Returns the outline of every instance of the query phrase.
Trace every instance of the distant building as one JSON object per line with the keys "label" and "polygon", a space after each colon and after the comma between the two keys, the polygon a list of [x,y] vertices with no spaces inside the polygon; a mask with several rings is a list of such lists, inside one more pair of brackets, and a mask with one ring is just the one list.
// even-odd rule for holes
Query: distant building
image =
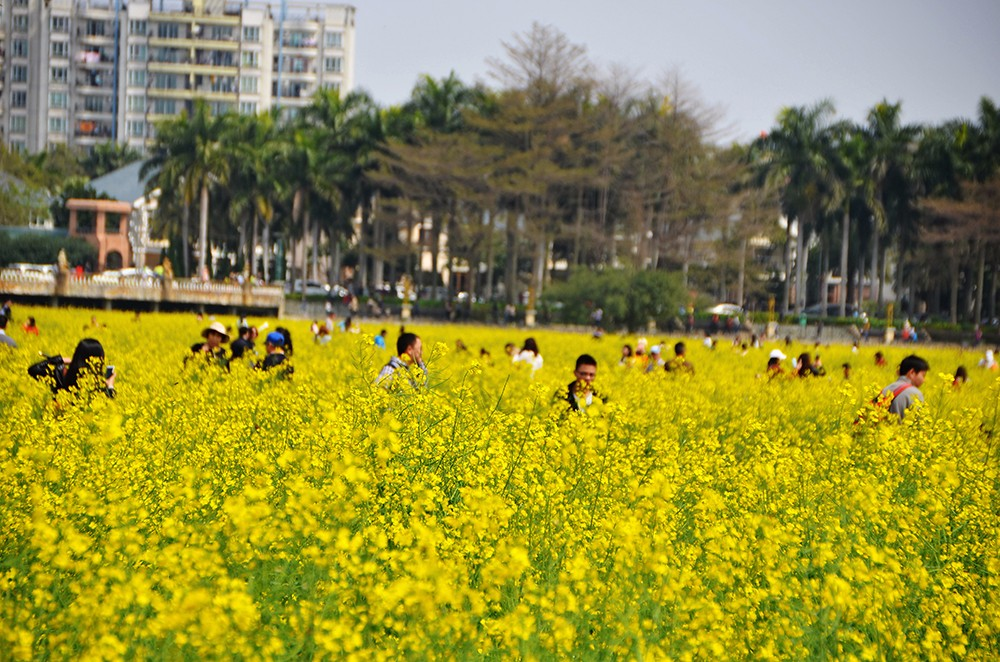
{"label": "distant building", "polygon": [[154,122],[190,110],[196,98],[207,100],[216,114],[232,111],[250,115],[278,105],[290,113],[306,105],[318,89],[352,90],[354,83],[354,34],[355,10],[352,6],[320,3],[200,0],[6,0],[0,5],[0,57],[3,73],[0,94],[0,130],[4,144],[15,150],[35,152],[60,144],[87,149],[112,140],[142,150],[154,136]]}
{"label": "distant building", "polygon": [[158,190],[148,196],[145,192],[146,181],[138,177],[144,162],[138,161],[93,180],[89,183],[99,195],[103,194],[113,199],[69,199],[66,204],[69,214],[69,235],[82,238],[95,247],[98,253],[98,262],[95,271],[133,266],[152,266],[157,264],[165,243],[151,240],[149,233],[150,219],[157,209]]}

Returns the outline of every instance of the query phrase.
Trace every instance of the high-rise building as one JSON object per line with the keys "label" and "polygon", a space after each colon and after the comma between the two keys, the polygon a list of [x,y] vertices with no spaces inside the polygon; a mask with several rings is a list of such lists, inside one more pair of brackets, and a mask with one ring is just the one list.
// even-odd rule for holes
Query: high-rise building
{"label": "high-rise building", "polygon": [[214,112],[256,113],[279,105],[288,114],[308,104],[313,94],[320,89],[351,90],[354,84],[354,6],[321,3],[199,0],[2,0],[0,35],[0,133],[8,148],[34,153],[59,144],[88,148],[111,140],[141,149],[154,137],[155,121],[190,110],[196,98],[207,100]]}

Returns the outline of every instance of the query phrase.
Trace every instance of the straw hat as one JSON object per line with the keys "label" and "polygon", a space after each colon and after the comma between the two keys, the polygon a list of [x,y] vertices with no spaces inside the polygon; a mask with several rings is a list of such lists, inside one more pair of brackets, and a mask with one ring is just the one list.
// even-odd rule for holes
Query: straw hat
{"label": "straw hat", "polygon": [[222,336],[222,342],[228,342],[229,336],[225,327],[222,323],[215,321],[210,324],[207,328],[203,330],[202,335],[203,337],[207,338],[209,332],[216,332]]}

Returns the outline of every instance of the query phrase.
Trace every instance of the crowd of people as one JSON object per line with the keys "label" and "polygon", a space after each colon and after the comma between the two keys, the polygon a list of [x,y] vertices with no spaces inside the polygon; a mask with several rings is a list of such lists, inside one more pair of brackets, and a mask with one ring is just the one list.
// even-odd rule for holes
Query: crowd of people
{"label": "crowd of people", "polygon": [[[184,363],[198,362],[228,370],[234,362],[244,362],[249,367],[263,371],[277,370],[282,377],[290,377],[294,371],[290,359],[293,353],[291,333],[283,326],[266,333],[269,324],[254,326],[241,316],[232,343],[229,329],[219,321],[212,321],[201,331],[201,340],[191,345]],[[75,390],[115,397],[115,366],[106,365],[104,349],[99,340],[88,336],[78,343],[72,356],[47,356],[27,368],[30,376],[48,383],[53,393]],[[379,372],[374,382],[390,390],[402,382],[419,389],[427,384],[428,370],[423,358],[421,337],[401,327],[394,352]],[[618,364],[621,368],[649,373],[660,370],[677,375],[695,376],[695,367],[688,358],[686,342],[673,343],[671,358],[665,357],[666,340],[651,346],[646,338],[638,338],[635,344],[623,344]],[[877,401],[902,420],[913,403],[925,400],[921,389],[929,369],[927,361],[917,355],[908,355],[898,366],[897,379],[883,388]],[[598,362],[591,354],[581,354],[574,365],[573,380],[557,398],[565,401],[570,410],[578,411],[606,398],[594,388]],[[762,378],[773,380],[780,378],[803,379],[826,376],[827,372],[818,353],[802,352],[792,361],[779,347],[770,351]],[[509,341],[505,346],[506,355],[514,369],[526,369],[533,378],[545,364],[536,338],[528,336],[519,347]],[[336,329],[344,333],[358,333],[349,316],[338,324],[331,313],[323,326],[314,321],[312,329],[316,342],[324,343]],[[6,331],[13,313],[9,301],[0,308],[0,346],[18,349],[18,343]],[[978,363],[980,370],[1000,371],[994,350],[989,349]],[[969,379],[967,368],[960,366],[955,370],[953,386],[960,389]],[[26,335],[40,335],[35,317],[27,317],[20,330]],[[388,331],[383,328],[372,340],[377,348],[386,349]],[[872,359],[876,367],[887,366],[883,351],[876,351]],[[491,354],[483,347],[479,354],[481,361],[492,365]],[[93,315],[85,330],[95,330],[103,327]],[[852,365],[846,362],[841,365],[843,377],[850,380]],[[455,351],[469,352],[464,343],[458,339]],[[263,334],[263,356],[257,352],[257,344]]]}

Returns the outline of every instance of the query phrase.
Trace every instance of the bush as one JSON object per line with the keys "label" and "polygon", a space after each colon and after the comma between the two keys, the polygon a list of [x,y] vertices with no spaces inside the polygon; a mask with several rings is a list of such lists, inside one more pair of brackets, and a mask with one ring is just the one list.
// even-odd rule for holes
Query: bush
{"label": "bush", "polygon": [[3,240],[0,244],[0,267],[15,263],[53,264],[57,261],[60,250],[65,250],[66,256],[70,265],[90,263],[97,264],[97,250],[83,239],[50,233],[31,232],[19,234],[3,233]]}
{"label": "bush", "polygon": [[633,331],[644,328],[652,320],[662,327],[672,318],[683,300],[683,293],[678,276],[662,271],[578,270],[573,272],[566,282],[553,285],[543,296],[543,304],[554,310],[555,321],[572,324],[587,324],[594,309],[601,308],[604,314],[603,323],[610,328],[623,326]]}

